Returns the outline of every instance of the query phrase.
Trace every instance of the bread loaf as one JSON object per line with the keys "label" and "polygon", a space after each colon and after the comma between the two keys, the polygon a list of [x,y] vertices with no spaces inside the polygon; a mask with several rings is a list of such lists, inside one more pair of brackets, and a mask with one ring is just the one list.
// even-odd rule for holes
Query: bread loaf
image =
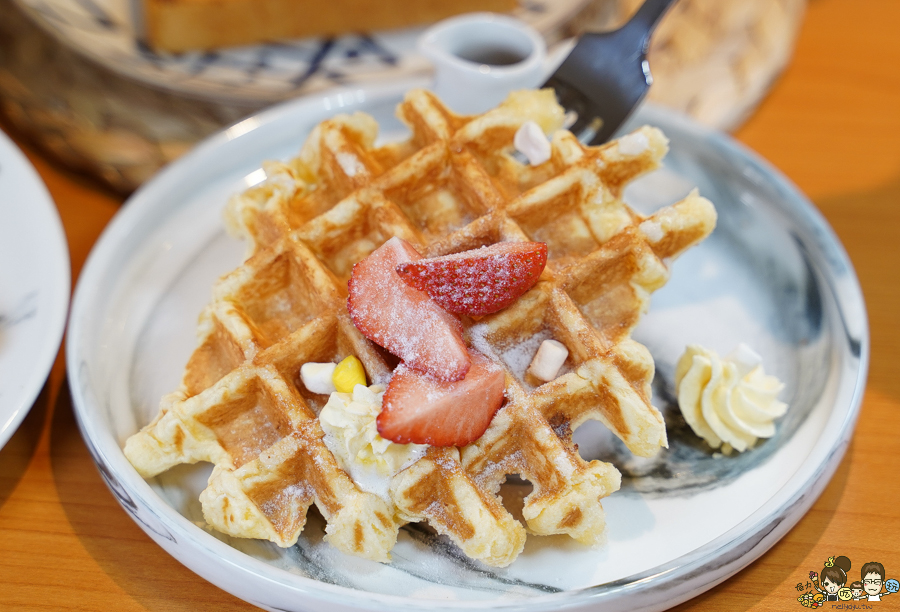
{"label": "bread loaf", "polygon": [[433,22],[453,15],[476,10],[503,12],[516,7],[516,0],[329,0],[325,2],[313,0],[144,0],[147,42],[156,50],[174,52],[210,49],[284,39],[392,29]]}

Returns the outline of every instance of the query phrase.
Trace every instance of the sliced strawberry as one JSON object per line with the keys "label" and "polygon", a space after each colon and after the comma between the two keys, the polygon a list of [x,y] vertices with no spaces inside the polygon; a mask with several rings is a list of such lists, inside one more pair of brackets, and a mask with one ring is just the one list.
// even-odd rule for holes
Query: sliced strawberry
{"label": "sliced strawberry", "polygon": [[354,324],[365,336],[400,358],[412,368],[429,374],[442,381],[460,381],[469,369],[470,361],[462,335],[462,327],[458,318],[438,306],[427,294],[405,284],[396,273],[397,265],[422,258],[418,252],[404,240],[393,237],[363,260],[354,265],[349,283],[348,309]]}
{"label": "sliced strawberry", "polygon": [[486,430],[503,401],[505,384],[503,370],[479,353],[469,351],[472,365],[465,379],[455,382],[442,382],[408,368],[402,362],[395,370],[383,397],[383,408],[376,420],[380,436],[397,443],[416,443],[437,446],[462,446],[478,439]]}
{"label": "sliced strawberry", "polygon": [[410,286],[425,292],[449,312],[473,315],[490,314],[508,306],[536,283],[547,262],[547,247],[545,243],[533,242],[502,242],[488,246],[459,253],[400,264],[397,268],[398,275]]}

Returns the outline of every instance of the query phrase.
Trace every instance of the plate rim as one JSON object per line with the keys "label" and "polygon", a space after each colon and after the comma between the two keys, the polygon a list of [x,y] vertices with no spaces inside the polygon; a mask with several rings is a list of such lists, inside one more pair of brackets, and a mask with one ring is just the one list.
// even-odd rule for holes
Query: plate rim
{"label": "plate rim", "polygon": [[[578,609],[604,604],[616,609],[624,603],[618,595],[648,593],[650,588],[663,587],[640,609],[661,610],[685,601],[720,583],[762,555],[799,521],[829,482],[849,444],[861,406],[869,363],[870,339],[863,295],[851,260],[824,217],[789,179],[750,149],[726,135],[703,127],[677,113],[647,106],[650,116],[659,116],[726,149],[748,161],[779,188],[845,268],[850,284],[841,291],[861,306],[859,363],[854,378],[845,383],[852,386],[850,401],[826,450],[814,448],[812,452],[821,458],[812,469],[800,468],[764,505],[720,537],[657,568],[610,583],[530,598],[527,604],[518,601],[444,602],[380,594],[320,582],[263,564],[197,528],[164,502],[159,520],[172,520],[166,526],[212,550],[234,571],[246,572],[263,581],[274,582],[271,577],[253,570],[257,565],[267,573],[275,572],[279,584],[298,591],[320,603],[339,604],[354,601],[364,609],[454,609],[554,610],[563,607]],[[216,149],[236,141],[266,125],[277,124],[301,113],[332,111],[342,97],[348,97],[353,111],[398,97],[407,86],[395,84],[390,86],[348,88],[276,105],[209,138],[181,160],[171,165],[133,195],[106,229],[86,262],[73,299],[66,358],[70,373],[78,371],[82,325],[78,319],[89,300],[85,284],[100,274],[103,257],[115,247],[115,240],[138,221],[145,210],[152,210],[154,194],[173,188]],[[74,379],[69,380],[78,424],[94,459],[111,490],[114,486],[105,472],[124,456],[113,458],[92,443],[97,433],[89,418],[87,399]],[[216,585],[241,597],[234,585],[210,577],[214,570],[199,568],[179,554],[165,537],[140,524],[143,530],[186,566]],[[147,495],[157,495],[141,478],[134,491],[147,509],[160,510],[148,504]],[[110,432],[103,431],[99,437],[122,454]],[[241,555],[244,566],[236,565],[226,557]],[[709,557],[709,550],[728,547],[718,556]],[[833,408],[827,424],[838,417]],[[837,297],[837,288],[829,284],[829,290]],[[624,609],[637,609],[626,600]],[[769,507],[780,496],[779,507]],[[698,584],[698,576],[706,577]]]}
{"label": "plate rim", "polygon": [[[0,423],[0,450],[11,439],[35,403],[48,378],[62,343],[68,316],[71,286],[71,274],[68,241],[55,203],[46,185],[26,155],[6,133],[0,130],[0,156],[8,155],[25,171],[14,179],[18,183],[25,184],[35,197],[34,201],[24,203],[29,210],[26,214],[42,222],[34,224],[39,229],[33,233],[54,251],[47,256],[55,263],[40,288],[51,295],[50,311],[46,318],[48,324],[40,327],[39,339],[41,346],[29,375],[29,379],[18,394],[9,402],[12,407],[9,420]],[[5,400],[0,403],[0,418],[5,414]]]}

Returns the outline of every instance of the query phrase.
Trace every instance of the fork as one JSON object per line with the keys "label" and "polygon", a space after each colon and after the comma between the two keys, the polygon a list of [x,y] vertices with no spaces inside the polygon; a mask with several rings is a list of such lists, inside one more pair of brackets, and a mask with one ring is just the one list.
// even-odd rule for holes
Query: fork
{"label": "fork", "polygon": [[651,35],[659,21],[676,0],[646,0],[629,21],[619,29],[608,32],[582,34],[571,52],[542,87],[554,87],[559,102],[568,113],[574,113],[575,118],[569,129],[583,142],[594,145],[606,142],[625,122],[645,96],[652,82],[652,78],[646,55]]}

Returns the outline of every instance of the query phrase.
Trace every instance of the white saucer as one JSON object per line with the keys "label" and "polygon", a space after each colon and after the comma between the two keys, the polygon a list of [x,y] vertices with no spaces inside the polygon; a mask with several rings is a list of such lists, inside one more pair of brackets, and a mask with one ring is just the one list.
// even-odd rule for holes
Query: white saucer
{"label": "white saucer", "polygon": [[[473,562],[420,526],[404,527],[389,566],[344,556],[322,542],[322,523],[313,515],[297,546],[284,550],[264,542],[236,539],[203,530],[198,494],[206,485],[209,465],[180,466],[150,481],[141,479],[122,454],[123,442],[156,414],[160,396],[176,388],[195,341],[196,316],[209,300],[214,279],[239,264],[245,246],[225,235],[220,214],[228,196],[262,179],[261,161],[294,156],[313,125],[338,112],[366,110],[379,121],[385,139],[402,137],[403,130],[392,113],[402,91],[394,89],[356,89],[286,104],[232,126],[162,172],[130,200],[100,239],[81,276],[70,319],[67,360],[77,421],[103,477],[125,510],[161,546],[193,571],[242,599],[269,610],[547,610],[662,610],[695,596],[743,568],[766,551],[796,523],[826,485],[847,447],[859,409],[867,370],[869,339],[862,294],[849,260],[830,228],[811,204],[774,169],[723,134],[708,131],[667,112],[644,108],[633,121],[658,124],[672,140],[666,168],[631,185],[625,195],[642,211],[675,201],[695,185],[718,206],[719,224],[712,236],[674,263],[670,282],[658,292],[634,336],[653,353],[658,368],[653,401],[666,413],[670,447],[654,460],[636,460],[600,426],[585,425],[575,433],[583,456],[611,460],[625,475],[622,490],[604,500],[610,542],[592,550],[563,537],[530,537],[524,552],[510,567],[499,571]],[[670,404],[674,364],[687,342],[698,342],[725,354],[742,340],[762,354],[766,368],[787,383],[782,398],[792,405],[774,437],[741,456],[717,457],[691,434]]]}
{"label": "white saucer", "polygon": [[70,272],[67,242],[54,203],[39,176],[24,155],[6,135],[0,132],[0,449],[7,442],[26,415],[43,387],[60,345],[67,312],[70,287]]}
{"label": "white saucer", "polygon": [[[430,75],[432,65],[416,51],[416,40],[424,28],[412,28],[332,38],[313,38],[182,54],[154,53],[141,39],[140,19],[135,13],[139,3],[132,0],[13,0],[46,30],[84,55],[121,74],[170,91],[197,96],[213,101],[272,102],[339,86],[364,85]],[[561,27],[585,4],[587,0],[523,0],[513,14],[546,35]]]}

